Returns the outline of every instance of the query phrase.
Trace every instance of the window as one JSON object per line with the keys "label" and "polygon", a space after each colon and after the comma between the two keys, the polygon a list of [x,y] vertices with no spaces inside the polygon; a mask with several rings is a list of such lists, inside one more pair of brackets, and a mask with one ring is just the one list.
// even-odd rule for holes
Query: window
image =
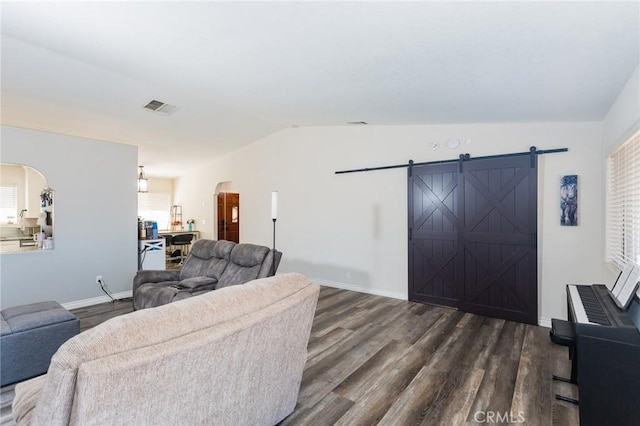
{"label": "window", "polygon": [[0,187],[0,224],[7,224],[11,223],[15,224],[17,220],[17,185],[4,185]]}
{"label": "window", "polygon": [[138,216],[142,217],[145,220],[156,221],[158,224],[158,229],[163,230],[169,229],[169,225],[171,201],[171,194],[166,192],[149,192],[145,193],[138,193]]}
{"label": "window", "polygon": [[620,267],[630,261],[640,264],[640,132],[638,132],[612,154],[608,160],[607,225],[607,260],[611,261]]}

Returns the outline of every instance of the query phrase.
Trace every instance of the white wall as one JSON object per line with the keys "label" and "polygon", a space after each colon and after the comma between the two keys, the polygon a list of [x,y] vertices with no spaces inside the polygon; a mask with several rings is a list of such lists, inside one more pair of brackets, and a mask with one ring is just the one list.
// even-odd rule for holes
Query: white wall
{"label": "white wall", "polygon": [[[602,155],[603,161],[603,166],[606,171],[606,161],[609,155],[625,142],[633,135],[640,130],[640,65],[634,71],[612,106],[609,111],[603,122],[603,132],[602,141],[603,151]],[[606,283],[610,285],[614,283],[619,271],[613,264],[607,263],[603,271],[603,277],[601,282]],[[604,215],[602,226],[604,240],[606,243],[606,215]],[[606,183],[603,187],[602,197],[606,200]]]}
{"label": "white wall", "polygon": [[137,147],[30,130],[1,126],[2,162],[33,166],[45,176],[48,184],[55,192],[55,249],[21,253],[0,254],[0,285],[1,307],[5,307],[45,300],[54,300],[64,303],[93,298],[103,294],[95,279],[96,275],[102,275],[112,292],[116,293],[130,291],[133,277],[137,269],[137,206],[136,191]]}
{"label": "white wall", "polygon": [[[570,282],[593,282],[602,276],[602,204],[603,165],[601,158],[601,123],[524,123],[520,124],[479,124],[424,126],[346,126],[293,128],[276,133],[176,180],[174,198],[191,217],[207,220],[207,225],[198,227],[204,238],[213,238],[213,196],[217,182],[232,181],[241,195],[241,241],[271,245],[270,192],[279,190],[279,214],[276,246],[285,253],[279,271],[298,271],[321,283],[407,299],[407,186],[406,169],[339,175],[333,174],[337,170],[405,163],[409,160],[426,161],[455,158],[464,151],[476,156],[527,151],[532,144],[542,149],[569,147],[569,153],[546,155],[540,158],[539,208],[541,213],[539,231],[541,318],[566,317],[566,300],[564,284]],[[559,179],[565,174],[578,174],[580,186],[579,227],[559,226]],[[463,142],[459,149],[449,150],[445,142],[453,136]],[[435,152],[429,148],[431,142],[439,142],[441,147]]]}
{"label": "white wall", "polygon": [[605,158],[619,146],[627,140],[640,129],[640,64],[635,69],[613,104],[603,122],[603,152]]}

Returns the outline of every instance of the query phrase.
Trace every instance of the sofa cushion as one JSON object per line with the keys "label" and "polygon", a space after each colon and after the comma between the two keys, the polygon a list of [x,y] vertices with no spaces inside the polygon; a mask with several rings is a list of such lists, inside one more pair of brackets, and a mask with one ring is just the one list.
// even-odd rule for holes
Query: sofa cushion
{"label": "sofa cushion", "polygon": [[265,258],[270,251],[268,247],[251,244],[238,244],[233,249],[231,253],[231,262],[244,267],[251,267],[262,264]]}
{"label": "sofa cushion", "polygon": [[215,247],[217,244],[217,240],[213,240],[201,239],[203,240],[198,240],[193,243],[191,248],[190,253],[195,256],[202,259],[209,259],[214,256],[215,252]]}
{"label": "sofa cushion", "polygon": [[154,283],[146,283],[139,286],[134,294],[134,303],[137,309],[142,309],[154,307],[169,303],[173,300],[175,295],[179,290],[174,287],[178,285],[179,281],[166,281],[168,282]]}
{"label": "sofa cushion", "polygon": [[215,279],[207,277],[195,277],[179,281],[170,281],[159,283],[149,283],[143,284],[139,287],[134,295],[134,302],[138,309],[145,309],[159,306],[187,298],[192,297],[194,292],[210,291],[214,289],[217,282]]}
{"label": "sofa cushion", "polygon": [[181,280],[198,276],[205,276],[207,268],[209,267],[210,261],[215,256],[215,247],[218,241],[212,240],[197,240],[192,246],[190,253],[181,269],[179,278]]}
{"label": "sofa cushion", "polygon": [[211,260],[205,274],[209,277],[219,280],[222,274],[228,265],[233,248],[237,245],[237,243],[220,239],[216,244],[214,252],[214,256]]}
{"label": "sofa cushion", "polygon": [[198,277],[194,277],[181,280],[178,284],[179,287],[187,288],[192,289],[204,286],[216,284],[217,280],[214,278],[200,276]]}
{"label": "sofa cushion", "polygon": [[0,335],[11,334],[11,329],[9,325],[4,318],[5,317],[0,317]]}
{"label": "sofa cushion", "polygon": [[5,309],[1,311],[2,321],[7,323],[2,325],[2,335],[21,332],[53,324],[76,320],[75,316],[65,309],[58,303],[54,301],[44,301]]}
{"label": "sofa cushion", "polygon": [[243,284],[257,278],[262,267],[262,264],[265,258],[269,253],[270,249],[264,246],[249,244],[237,244],[233,249],[231,253],[231,257],[230,261],[216,285],[216,289],[218,289],[234,285]]}
{"label": "sofa cushion", "polygon": [[12,404],[13,409],[12,412],[16,424],[20,424],[29,425],[33,424],[33,420],[35,412],[35,407],[40,395],[40,393],[47,379],[47,375],[42,375],[27,381],[22,382],[17,386],[20,386],[22,391],[15,394],[15,397]]}
{"label": "sofa cushion", "polygon": [[230,259],[231,253],[234,248],[237,244],[237,243],[231,241],[223,240],[219,240],[216,245],[214,249],[214,257],[222,259]]}

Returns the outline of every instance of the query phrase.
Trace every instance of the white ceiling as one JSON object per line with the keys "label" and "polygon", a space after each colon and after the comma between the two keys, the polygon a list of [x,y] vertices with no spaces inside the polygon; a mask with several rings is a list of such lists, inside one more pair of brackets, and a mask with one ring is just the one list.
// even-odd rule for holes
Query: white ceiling
{"label": "white ceiling", "polygon": [[[140,162],[151,176],[176,176],[189,167],[252,142],[271,133],[290,126],[343,125],[347,122],[363,120],[372,125],[407,125],[445,123],[602,120],[640,59],[640,2],[509,2],[30,2],[2,2],[2,124],[138,145]],[[141,109],[152,98],[181,107],[171,116],[158,115]]]}

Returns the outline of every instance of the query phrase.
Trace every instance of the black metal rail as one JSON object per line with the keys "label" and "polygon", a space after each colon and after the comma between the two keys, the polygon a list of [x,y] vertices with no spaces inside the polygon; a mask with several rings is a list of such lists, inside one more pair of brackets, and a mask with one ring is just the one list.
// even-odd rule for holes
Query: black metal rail
{"label": "black metal rail", "polygon": [[487,156],[475,157],[471,157],[469,153],[462,154],[456,159],[422,162],[415,163],[411,160],[406,164],[401,164],[385,166],[366,168],[336,171],[335,174],[341,174],[373,171],[391,169],[404,168],[423,165],[445,164],[446,163],[459,162],[462,166],[462,162],[472,160],[510,157],[524,155],[532,155],[532,168],[535,160],[533,156],[537,155],[554,153],[567,152],[569,148],[564,148],[545,150],[538,150],[535,146],[531,146],[528,152],[522,152]]}

